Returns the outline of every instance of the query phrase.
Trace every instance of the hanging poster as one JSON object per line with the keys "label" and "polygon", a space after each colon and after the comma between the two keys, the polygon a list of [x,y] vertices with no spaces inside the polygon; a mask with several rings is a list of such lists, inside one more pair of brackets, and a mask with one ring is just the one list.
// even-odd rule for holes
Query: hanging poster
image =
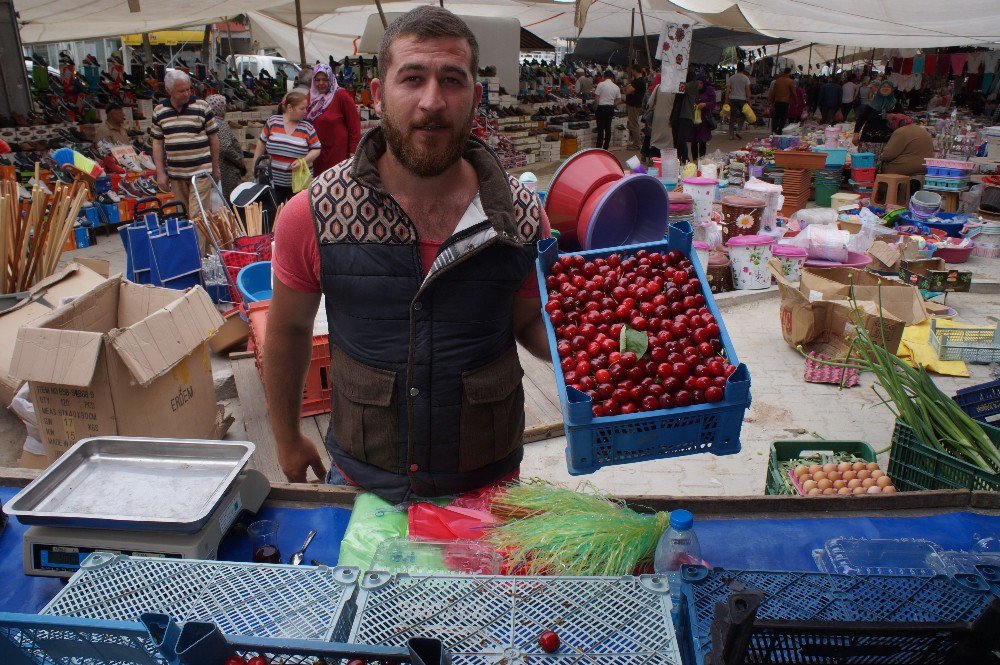
{"label": "hanging poster", "polygon": [[683,92],[689,64],[692,34],[692,26],[688,23],[675,24],[665,22],[660,40],[659,55],[662,65],[661,91],[673,93]]}

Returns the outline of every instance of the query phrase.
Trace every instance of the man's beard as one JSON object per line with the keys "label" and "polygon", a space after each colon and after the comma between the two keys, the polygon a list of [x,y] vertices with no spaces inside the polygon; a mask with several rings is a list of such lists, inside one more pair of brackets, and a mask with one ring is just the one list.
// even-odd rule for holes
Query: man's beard
{"label": "man's beard", "polygon": [[[442,117],[424,117],[408,128],[402,126],[394,117],[384,98],[382,104],[381,124],[386,138],[388,148],[400,163],[408,170],[419,177],[432,177],[442,173],[460,159],[470,135],[475,109],[473,108],[465,122],[457,128]],[[446,145],[441,150],[431,151],[425,147],[414,142],[412,134],[422,127],[432,125],[450,130],[451,134]]]}

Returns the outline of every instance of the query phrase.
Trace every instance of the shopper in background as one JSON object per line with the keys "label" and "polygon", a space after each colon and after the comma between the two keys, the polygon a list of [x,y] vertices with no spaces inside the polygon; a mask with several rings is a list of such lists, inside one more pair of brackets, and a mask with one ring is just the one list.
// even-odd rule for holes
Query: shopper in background
{"label": "shopper in background", "polygon": [[318,174],[343,161],[354,154],[361,136],[360,118],[354,98],[351,93],[340,87],[330,67],[325,64],[316,64],[313,69],[307,111],[304,119],[311,124],[319,138],[321,146],[321,152],[314,165],[314,172]]}
{"label": "shopper in background", "polygon": [[121,105],[112,103],[105,108],[106,118],[104,122],[97,126],[95,133],[95,144],[104,141],[111,145],[129,145],[131,141],[128,135],[125,125],[125,117]]}
{"label": "shopper in background", "polygon": [[577,79],[575,83],[574,89],[577,94],[581,95],[585,98],[589,98],[594,88],[594,79],[587,74],[581,67],[576,70]]}
{"label": "shopper in background", "polygon": [[888,123],[888,116],[896,111],[897,103],[895,96],[895,87],[889,80],[884,80],[871,100],[867,105],[859,109],[854,131],[854,142],[858,147],[859,152],[870,152],[876,155],[876,167],[880,167],[881,155],[892,133],[891,129]]}
{"label": "shopper in background", "polygon": [[873,95],[873,83],[871,77],[865,76],[860,80],[858,87],[855,108],[856,113],[860,110],[859,107],[867,104]]}
{"label": "shopper in background", "polygon": [[[205,207],[209,207],[211,184],[208,178],[197,178],[197,189],[192,184],[192,177],[209,171],[216,180],[220,180],[218,124],[210,107],[204,100],[195,99],[191,93],[191,79],[183,71],[172,69],[165,73],[164,84],[168,97],[154,109],[151,122],[152,153],[157,175],[157,183],[161,190],[172,192],[175,198],[185,204],[189,212],[199,210],[198,197]],[[208,239],[199,231],[201,250],[208,250]]]}
{"label": "shopper in background", "polygon": [[208,97],[206,101],[211,108],[218,125],[219,149],[219,160],[221,175],[220,183],[225,199],[229,200],[231,193],[246,174],[247,170],[244,162],[241,144],[226,121],[227,101],[223,95],[216,94]]}
{"label": "shopper in background", "polygon": [[781,76],[773,81],[771,88],[768,94],[768,99],[772,106],[772,124],[771,128],[772,134],[781,134],[782,130],[787,123],[789,107],[794,82],[791,76],[791,69],[786,67]]}
{"label": "shopper in background", "polygon": [[743,121],[742,107],[749,101],[751,94],[750,79],[746,76],[744,63],[739,62],[735,73],[728,78],[726,89],[726,98],[730,107],[729,130],[729,139],[742,138],[737,131]]}
{"label": "shopper in background", "polygon": [[614,81],[613,71],[609,69],[604,72],[604,79],[594,88],[595,104],[595,111],[597,127],[597,147],[609,150],[615,107],[623,102],[621,91]]}
{"label": "shopper in background", "polygon": [[[291,92],[286,95],[279,107],[279,113],[270,117],[261,132],[253,157],[254,165],[265,152],[271,159],[271,183],[275,198],[279,204],[288,200],[293,194],[293,171],[304,162],[310,169],[321,153],[321,144],[317,133],[312,125],[304,119],[307,113],[308,101],[307,97],[301,93]],[[326,65],[317,65],[318,68]]]}
{"label": "shopper in background", "polygon": [[847,73],[841,91],[842,92],[841,107],[842,114],[845,121],[848,119],[849,114],[854,108],[856,103],[858,92],[858,86],[854,81],[854,73]]}
{"label": "shopper in background", "polygon": [[643,76],[642,69],[637,65],[632,65],[631,70],[631,79],[626,88],[625,100],[627,111],[627,124],[629,136],[628,150],[640,150],[642,142],[640,120],[642,115],[643,103],[647,87],[647,79]]}
{"label": "shopper in background", "polygon": [[695,76],[693,70],[689,70],[684,91],[675,97],[675,103],[677,110],[676,121],[674,125],[674,139],[680,163],[683,164],[689,160],[688,144],[692,142],[694,133],[694,124],[695,112],[701,83]]}
{"label": "shopper in background", "polygon": [[887,115],[887,123],[892,133],[881,154],[881,173],[912,176],[922,175],[926,172],[924,160],[936,156],[932,137],[924,127],[914,123],[912,119],[904,114],[898,113]]}
{"label": "shopper in background", "polygon": [[822,123],[830,125],[835,123],[836,114],[840,107],[842,99],[842,93],[840,85],[832,78],[828,78],[819,89],[819,105],[822,115]]}
{"label": "shopper in background", "polygon": [[794,123],[804,121],[806,114],[806,95],[799,78],[793,79],[793,87],[789,103],[789,121]]}
{"label": "shopper in background", "polygon": [[707,155],[707,146],[712,137],[712,133],[715,127],[714,114],[716,106],[716,91],[705,74],[698,74],[697,78],[700,84],[700,88],[695,107],[697,111],[692,132],[692,157],[697,160]]}

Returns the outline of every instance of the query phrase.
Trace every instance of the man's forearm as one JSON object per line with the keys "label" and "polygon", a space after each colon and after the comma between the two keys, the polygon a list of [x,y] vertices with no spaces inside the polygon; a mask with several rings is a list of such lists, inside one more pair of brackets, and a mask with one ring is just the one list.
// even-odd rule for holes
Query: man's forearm
{"label": "man's forearm", "polygon": [[166,174],[166,169],[164,155],[163,141],[154,140],[152,143],[152,149],[154,165],[158,174]]}
{"label": "man's forearm", "polygon": [[519,343],[533,355],[541,360],[551,361],[551,357],[549,348],[547,335],[544,324],[540,316],[521,329],[516,336]]}
{"label": "man's forearm", "polygon": [[269,329],[264,348],[264,384],[271,425],[279,446],[295,439],[299,429],[299,422],[305,377],[311,357],[312,349],[312,336],[310,330],[273,330]]}

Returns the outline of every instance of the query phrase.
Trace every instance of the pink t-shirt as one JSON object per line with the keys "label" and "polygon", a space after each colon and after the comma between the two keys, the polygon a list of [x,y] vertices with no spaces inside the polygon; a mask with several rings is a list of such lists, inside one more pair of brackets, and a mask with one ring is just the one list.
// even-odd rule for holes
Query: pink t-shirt
{"label": "pink t-shirt", "polygon": [[[297,291],[309,293],[320,293],[321,289],[318,245],[310,206],[308,190],[303,190],[291,198],[285,205],[275,227],[275,244],[272,259],[272,272],[283,284]],[[426,275],[434,261],[442,241],[419,240],[419,249],[422,271]],[[527,298],[538,297],[539,293],[535,274],[533,270],[518,289],[517,296]],[[550,238],[550,224],[542,208],[542,225],[540,237]]]}

